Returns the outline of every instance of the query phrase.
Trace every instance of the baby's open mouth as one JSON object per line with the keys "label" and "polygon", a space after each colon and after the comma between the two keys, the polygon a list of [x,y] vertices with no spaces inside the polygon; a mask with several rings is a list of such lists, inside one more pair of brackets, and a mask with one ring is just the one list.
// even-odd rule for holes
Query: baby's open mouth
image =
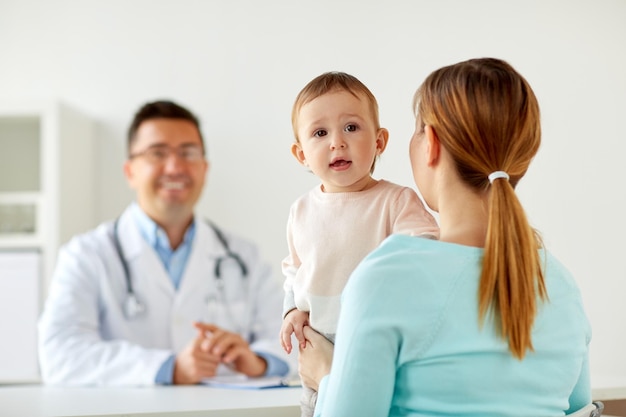
{"label": "baby's open mouth", "polygon": [[343,159],[339,159],[330,164],[331,167],[341,167],[349,164],[352,162]]}

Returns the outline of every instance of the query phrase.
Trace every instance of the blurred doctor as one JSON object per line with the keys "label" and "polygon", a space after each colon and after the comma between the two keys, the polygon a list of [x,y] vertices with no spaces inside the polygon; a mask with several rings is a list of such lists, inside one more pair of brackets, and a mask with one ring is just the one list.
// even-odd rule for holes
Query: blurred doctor
{"label": "blurred doctor", "polygon": [[281,324],[282,290],[279,282],[271,273],[270,267],[260,259],[257,247],[251,243],[226,232],[194,213],[194,207],[201,194],[209,167],[198,120],[191,112],[173,102],[160,101],[145,104],[136,114],[128,133],[128,158],[123,168],[130,187],[136,192],[136,200],[114,221],[108,222],[85,234],[75,237],[61,249],[44,310],[39,323],[39,355],[43,382],[47,384],[80,385],[123,385],[194,384],[219,374],[240,373],[250,376],[285,375],[290,371],[289,362],[276,340]]}

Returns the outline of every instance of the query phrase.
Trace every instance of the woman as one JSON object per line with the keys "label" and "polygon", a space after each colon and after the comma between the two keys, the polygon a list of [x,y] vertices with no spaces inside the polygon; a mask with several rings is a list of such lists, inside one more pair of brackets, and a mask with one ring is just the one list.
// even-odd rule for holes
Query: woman
{"label": "woman", "polygon": [[307,346],[300,353],[300,372],[304,382],[320,391],[315,416],[441,416],[557,416],[576,411],[591,402],[588,363],[588,345],[591,333],[578,288],[568,271],[546,250],[530,225],[514,190],[539,148],[541,134],[538,101],[526,80],[504,61],[487,58],[466,61],[439,69],[429,75],[415,95],[416,129],[410,144],[410,158],[416,184],[430,207],[440,213],[440,241],[395,235],[387,239],[356,268],[344,291],[331,373],[332,344],[306,327]]}

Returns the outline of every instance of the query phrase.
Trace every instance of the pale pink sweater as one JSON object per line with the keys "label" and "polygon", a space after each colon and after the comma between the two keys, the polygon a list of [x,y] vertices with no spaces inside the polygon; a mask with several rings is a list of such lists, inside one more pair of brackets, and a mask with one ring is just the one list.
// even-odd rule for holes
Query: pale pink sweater
{"label": "pale pink sweater", "polygon": [[291,207],[287,227],[287,238],[289,254],[282,262],[282,270],[286,278],[284,284],[285,293],[284,314],[294,308],[309,312],[309,320],[312,327],[325,334],[335,334],[340,306],[340,295],[350,275],[361,260],[391,234],[421,235],[432,238],[438,238],[438,227],[436,221],[425,208],[414,190],[381,179],[375,186],[365,191],[345,193],[324,193],[320,185],[298,199]]}

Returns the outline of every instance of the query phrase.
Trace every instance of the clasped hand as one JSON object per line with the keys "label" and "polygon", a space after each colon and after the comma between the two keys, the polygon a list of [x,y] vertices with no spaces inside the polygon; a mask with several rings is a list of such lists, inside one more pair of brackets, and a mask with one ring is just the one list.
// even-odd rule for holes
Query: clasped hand
{"label": "clasped hand", "polygon": [[174,384],[197,384],[203,379],[215,376],[220,363],[226,364],[234,370],[249,376],[260,376],[264,374],[267,366],[266,361],[251,351],[248,342],[242,338],[239,334],[230,332],[211,324],[195,322],[194,326],[198,332],[195,338],[175,358],[174,376],[173,380]]}
{"label": "clasped hand", "polygon": [[286,314],[281,328],[280,335],[281,346],[287,353],[291,353],[292,349],[291,338],[293,334],[298,341],[299,355],[298,359],[299,363],[299,374],[303,384],[317,391],[322,378],[327,375],[330,371],[334,349],[334,345],[327,339],[309,326],[309,313],[301,311],[297,309],[293,309]]}
{"label": "clasped hand", "polygon": [[304,347],[299,347],[299,373],[302,383],[306,386],[318,391],[321,380],[330,373],[334,349],[334,345],[322,335],[318,333],[307,325],[303,330],[303,335],[306,341]]}

